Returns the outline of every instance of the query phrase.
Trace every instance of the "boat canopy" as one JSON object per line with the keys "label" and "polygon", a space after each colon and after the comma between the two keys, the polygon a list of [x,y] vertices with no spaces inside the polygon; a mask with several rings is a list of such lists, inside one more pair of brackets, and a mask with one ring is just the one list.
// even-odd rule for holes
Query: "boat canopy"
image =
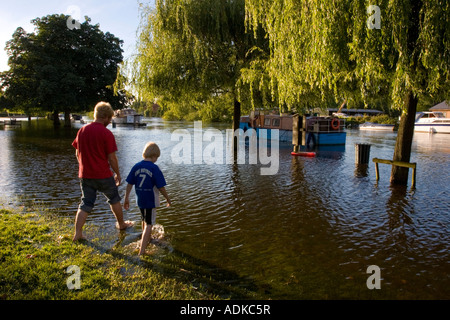
{"label": "boat canopy", "polygon": [[445,118],[444,114],[442,112],[434,111],[432,112],[417,112],[416,115],[416,121],[422,118]]}

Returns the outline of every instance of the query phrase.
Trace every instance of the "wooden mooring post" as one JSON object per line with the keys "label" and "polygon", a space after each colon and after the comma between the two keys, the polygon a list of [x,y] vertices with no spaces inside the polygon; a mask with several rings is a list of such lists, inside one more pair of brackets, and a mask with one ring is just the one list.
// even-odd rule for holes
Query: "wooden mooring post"
{"label": "wooden mooring post", "polygon": [[297,152],[299,151],[299,147],[300,145],[305,146],[306,144],[306,116],[301,116],[297,114],[293,115],[292,136],[293,152]]}
{"label": "wooden mooring post", "polygon": [[296,113],[293,117],[293,123],[292,138],[293,152],[298,152],[299,150],[299,115],[297,114]]}
{"label": "wooden mooring post", "polygon": [[382,163],[403,167],[412,168],[412,188],[415,188],[416,174],[416,163],[403,162],[399,161],[387,160],[383,159],[373,158],[373,162],[375,163],[376,179],[378,182],[379,178],[379,174],[378,163]]}

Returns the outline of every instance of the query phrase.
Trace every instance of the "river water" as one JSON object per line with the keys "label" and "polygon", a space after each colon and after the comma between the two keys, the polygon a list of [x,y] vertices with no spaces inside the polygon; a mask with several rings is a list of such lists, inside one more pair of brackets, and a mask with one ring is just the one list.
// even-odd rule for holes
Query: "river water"
{"label": "river water", "polygon": [[[291,145],[279,145],[279,171],[274,175],[261,175],[261,163],[226,164],[226,142],[223,151],[224,163],[175,163],[172,152],[182,141],[173,138],[176,129],[187,130],[193,138],[198,129],[193,123],[165,121],[151,117],[146,128],[109,128],[115,135],[118,147],[118,157],[123,180],[133,165],[140,160],[143,147],[147,141],[155,141],[161,147],[161,156],[157,162],[164,174],[168,184],[166,188],[172,199],[172,207],[158,209],[157,223],[164,228],[165,246],[155,254],[154,259],[169,259],[171,255],[178,255],[196,264],[198,278],[210,278],[231,288],[244,289],[263,299],[450,299],[450,135],[432,134],[415,134],[411,162],[417,162],[416,189],[411,189],[411,171],[407,187],[391,187],[389,183],[390,165],[380,164],[380,180],[376,182],[374,163],[370,161],[368,167],[355,166],[355,143],[371,144],[370,158],[392,159],[396,136],[395,132],[365,132],[348,129],[346,145],[338,148],[319,149],[315,158],[291,157]],[[79,202],[80,194],[75,153],[71,143],[81,125],[77,124],[71,129],[54,130],[47,120],[37,120],[12,130],[0,129],[0,203],[4,206],[28,206],[31,202],[57,211],[64,218],[73,219]],[[96,207],[86,223],[98,225],[105,239],[105,247],[125,246],[138,240],[141,232],[140,223],[122,233],[113,228],[115,220],[103,198],[99,195]],[[225,136],[226,124],[203,124],[200,134],[212,128]],[[126,219],[140,222],[140,211],[134,205],[126,214]],[[209,145],[204,141],[201,147],[192,144],[192,159]],[[225,290],[218,295],[233,298],[247,297]],[[379,276],[380,289],[369,289],[367,282],[374,284]],[[379,267],[379,273],[368,272],[368,266]],[[193,285],[206,285],[197,279]],[[87,233],[89,239],[100,235]],[[124,182],[119,189],[124,196]],[[180,267],[181,272],[190,272]]]}

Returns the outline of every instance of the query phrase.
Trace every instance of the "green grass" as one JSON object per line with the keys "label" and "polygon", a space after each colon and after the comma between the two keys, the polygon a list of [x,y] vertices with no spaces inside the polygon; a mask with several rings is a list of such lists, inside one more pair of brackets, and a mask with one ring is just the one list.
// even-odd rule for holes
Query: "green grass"
{"label": "green grass", "polygon": [[[162,272],[151,256],[142,258],[128,252],[121,246],[106,250],[98,239],[75,243],[71,239],[73,231],[73,221],[51,213],[42,214],[35,212],[15,212],[11,210],[0,209],[0,299],[28,300],[43,299],[69,300],[74,299],[104,300],[145,299],[183,300],[188,299],[218,299],[217,295],[199,286],[194,286],[187,270],[174,263],[168,273]],[[80,267],[80,289],[68,289],[67,282],[71,275],[65,272],[71,264]],[[87,230],[96,226],[86,225]]]}

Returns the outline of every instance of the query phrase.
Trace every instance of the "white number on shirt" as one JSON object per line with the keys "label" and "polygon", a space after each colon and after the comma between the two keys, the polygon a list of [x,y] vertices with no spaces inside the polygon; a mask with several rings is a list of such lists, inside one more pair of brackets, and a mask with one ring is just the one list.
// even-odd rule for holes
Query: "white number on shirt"
{"label": "white number on shirt", "polygon": [[139,184],[139,188],[141,188],[147,175],[145,174],[140,174],[139,177],[142,177],[141,183]]}

